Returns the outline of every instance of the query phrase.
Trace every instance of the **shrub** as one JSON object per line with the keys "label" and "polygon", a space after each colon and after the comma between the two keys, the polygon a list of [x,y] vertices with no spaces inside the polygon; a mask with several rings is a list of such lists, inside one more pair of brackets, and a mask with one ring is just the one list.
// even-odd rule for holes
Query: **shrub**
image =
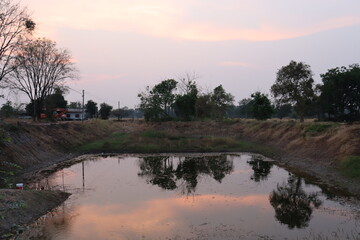
{"label": "shrub", "polygon": [[344,175],[355,178],[360,177],[360,156],[350,156],[340,163],[340,169]]}

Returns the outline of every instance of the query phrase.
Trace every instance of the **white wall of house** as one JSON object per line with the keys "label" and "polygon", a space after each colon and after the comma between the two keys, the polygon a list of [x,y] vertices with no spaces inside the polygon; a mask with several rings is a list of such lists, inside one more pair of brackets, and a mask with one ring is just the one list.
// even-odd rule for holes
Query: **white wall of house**
{"label": "white wall of house", "polygon": [[85,113],[80,109],[68,109],[67,116],[67,120],[81,120],[85,119]]}

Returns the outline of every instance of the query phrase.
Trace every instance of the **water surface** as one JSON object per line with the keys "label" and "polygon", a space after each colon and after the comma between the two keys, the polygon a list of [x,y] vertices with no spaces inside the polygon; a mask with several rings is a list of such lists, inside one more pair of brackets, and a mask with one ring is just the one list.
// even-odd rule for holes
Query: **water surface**
{"label": "water surface", "polygon": [[71,197],[61,206],[38,220],[20,239],[33,237],[37,239],[129,239],[314,239],[318,237],[332,239],[360,239],[359,212],[357,207],[348,203],[346,199],[327,194],[320,187],[310,184],[303,179],[276,166],[273,162],[258,155],[238,154],[234,155],[203,155],[169,156],[161,155],[139,156],[120,155],[115,157],[90,157],[85,161],[59,171],[37,183],[32,184],[32,188],[41,189],[61,189],[72,193]]}

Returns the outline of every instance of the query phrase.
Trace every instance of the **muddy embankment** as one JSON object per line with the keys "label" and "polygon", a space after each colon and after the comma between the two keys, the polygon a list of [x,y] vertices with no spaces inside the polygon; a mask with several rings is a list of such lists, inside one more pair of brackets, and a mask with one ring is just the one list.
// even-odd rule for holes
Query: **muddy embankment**
{"label": "muddy embankment", "polygon": [[105,138],[113,133],[130,133],[143,132],[149,129],[165,133],[172,136],[191,137],[207,137],[211,136],[238,139],[268,146],[274,149],[276,159],[281,164],[297,167],[313,176],[323,175],[325,170],[334,170],[342,160],[349,156],[360,156],[360,124],[351,124],[317,123],[311,122],[301,123],[290,120],[270,120],[266,121],[244,120],[235,120],[223,122],[215,122],[215,121],[147,123],[140,121],[109,121],[93,120],[95,121],[48,123],[15,122],[8,124],[0,124],[0,128],[7,133],[12,141],[0,144],[0,160],[20,165],[23,170],[27,172],[45,167],[80,154],[79,147],[90,142]]}
{"label": "muddy embankment", "polygon": [[[316,123],[312,122],[300,123],[290,120],[286,121],[274,120],[263,121],[247,120],[234,120],[223,122],[208,121],[204,122],[169,122],[148,124],[142,121],[109,121],[93,120],[95,121],[75,122],[47,123],[16,122],[0,124],[0,130],[12,140],[8,142],[0,143],[0,160],[19,165],[23,172],[29,172],[53,165],[81,154],[80,147],[90,142],[105,138],[114,133],[136,133],[148,131],[161,132],[175,139],[178,135],[180,140],[186,138],[195,138],[200,139],[208,137],[217,137],[228,138],[250,142],[267,146],[273,149],[271,156],[277,160],[278,164],[288,169],[313,178],[319,183],[328,186],[333,189],[346,190],[352,193],[360,199],[360,182],[358,178],[348,178],[338,171],[339,162],[350,156],[360,156],[360,124],[354,124],[350,125],[329,123]],[[0,200],[6,201],[8,193],[0,191]],[[3,219],[1,220],[17,223],[16,219]],[[29,212],[33,217],[38,216]],[[39,209],[39,213],[44,211]]]}

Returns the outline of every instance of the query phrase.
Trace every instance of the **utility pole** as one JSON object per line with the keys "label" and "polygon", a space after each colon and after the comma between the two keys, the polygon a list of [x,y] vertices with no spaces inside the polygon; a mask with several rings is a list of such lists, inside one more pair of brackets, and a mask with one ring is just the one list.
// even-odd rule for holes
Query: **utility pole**
{"label": "utility pole", "polygon": [[83,123],[84,117],[84,90],[82,90],[82,117],[81,118]]}
{"label": "utility pole", "polygon": [[120,119],[120,101],[118,101],[118,122]]}

